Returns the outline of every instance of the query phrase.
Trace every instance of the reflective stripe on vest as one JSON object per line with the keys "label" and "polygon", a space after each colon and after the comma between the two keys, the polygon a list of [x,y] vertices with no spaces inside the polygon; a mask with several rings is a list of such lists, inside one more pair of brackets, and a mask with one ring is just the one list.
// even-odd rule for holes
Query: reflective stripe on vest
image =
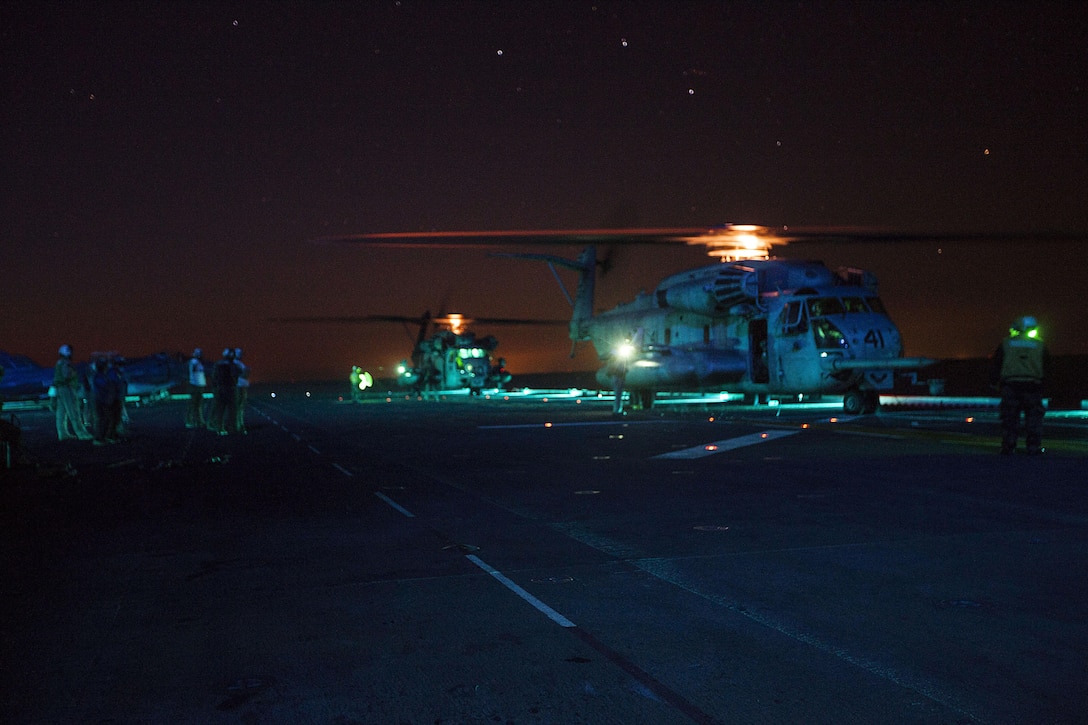
{"label": "reflective stripe on vest", "polygon": [[1023,338],[1009,338],[1004,341],[1003,361],[1000,374],[1002,381],[1041,382],[1043,378],[1043,345],[1040,341]]}

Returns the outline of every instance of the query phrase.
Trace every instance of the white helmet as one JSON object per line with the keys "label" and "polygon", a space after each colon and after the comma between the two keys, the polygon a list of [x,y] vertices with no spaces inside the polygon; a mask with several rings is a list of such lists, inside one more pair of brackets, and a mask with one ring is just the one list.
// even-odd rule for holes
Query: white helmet
{"label": "white helmet", "polygon": [[62,356],[67,357],[71,357],[73,353],[70,345],[65,344],[60,346],[58,353]]}
{"label": "white helmet", "polygon": [[1038,326],[1038,323],[1035,317],[1031,316],[1023,316],[1015,320],[1012,326],[1014,329],[1020,332],[1026,332]]}

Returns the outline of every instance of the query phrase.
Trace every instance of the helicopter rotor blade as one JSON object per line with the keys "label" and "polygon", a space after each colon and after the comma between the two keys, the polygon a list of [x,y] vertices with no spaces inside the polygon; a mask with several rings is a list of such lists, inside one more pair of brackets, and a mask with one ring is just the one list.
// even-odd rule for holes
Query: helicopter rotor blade
{"label": "helicopter rotor blade", "polygon": [[948,232],[906,231],[876,227],[826,226],[818,227],[771,227],[742,224],[726,224],[713,227],[502,231],[494,230],[378,233],[323,237],[311,241],[318,243],[347,243],[381,247],[452,249],[497,247],[523,245],[675,245],[704,246],[709,256],[736,259],[769,256],[772,247],[809,242],[837,243],[982,242],[1088,242],[1088,231],[1042,229],[1037,231]]}
{"label": "helicopter rotor blade", "polygon": [[503,318],[473,317],[470,322],[481,324],[490,325],[525,325],[529,326],[538,325],[569,325],[569,320],[547,319],[523,318]]}
{"label": "helicopter rotor blade", "polygon": [[421,318],[417,317],[394,315],[367,315],[363,316],[323,315],[317,316],[298,316],[270,318],[272,322],[283,323],[326,324],[356,324],[376,322],[390,322],[419,323]]}
{"label": "helicopter rotor blade", "polygon": [[674,244],[677,236],[693,236],[707,233],[707,227],[691,228],[550,230],[507,231],[501,230],[374,233],[321,237],[310,240],[319,244],[339,243],[360,244],[366,246],[404,248],[432,248],[447,249],[504,246],[523,244],[531,245],[604,244],[611,242],[619,243]]}
{"label": "helicopter rotor blade", "polygon": [[[449,320],[445,317],[432,317],[429,311],[421,316],[387,315],[337,316],[303,316],[271,318],[272,322],[285,323],[324,324],[362,324],[380,322],[396,322],[420,325],[425,329],[429,323],[447,324]],[[464,316],[457,319],[466,324],[477,323],[503,325],[568,325],[570,320],[524,318],[507,318],[473,317]]]}

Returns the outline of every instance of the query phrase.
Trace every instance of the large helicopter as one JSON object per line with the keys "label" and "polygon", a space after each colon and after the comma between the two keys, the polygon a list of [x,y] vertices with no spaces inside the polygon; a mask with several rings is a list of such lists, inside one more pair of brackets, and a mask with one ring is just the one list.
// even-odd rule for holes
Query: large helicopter
{"label": "large helicopter", "polygon": [[893,388],[895,371],[921,368],[935,361],[925,358],[903,358],[901,336],[879,297],[875,274],[859,269],[830,270],[820,262],[748,257],[669,275],[654,290],[607,311],[592,314],[597,261],[595,247],[589,246],[576,261],[547,255],[516,255],[573,269],[580,273],[569,333],[573,341],[591,341],[603,365],[596,374],[599,385],[629,390],[633,408],[651,408],[657,391],[725,389],[742,393],[752,401],[774,396],[843,394],[844,409],[851,414],[876,411],[881,391]]}

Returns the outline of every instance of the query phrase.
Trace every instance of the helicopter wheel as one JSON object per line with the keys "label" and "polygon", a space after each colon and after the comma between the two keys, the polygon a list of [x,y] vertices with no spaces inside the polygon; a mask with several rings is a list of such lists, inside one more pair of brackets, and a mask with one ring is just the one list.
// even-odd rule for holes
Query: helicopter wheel
{"label": "helicopter wheel", "polygon": [[879,395],[876,391],[870,390],[863,391],[855,388],[848,391],[844,394],[843,403],[844,410],[847,414],[854,415],[875,413],[879,405]]}

